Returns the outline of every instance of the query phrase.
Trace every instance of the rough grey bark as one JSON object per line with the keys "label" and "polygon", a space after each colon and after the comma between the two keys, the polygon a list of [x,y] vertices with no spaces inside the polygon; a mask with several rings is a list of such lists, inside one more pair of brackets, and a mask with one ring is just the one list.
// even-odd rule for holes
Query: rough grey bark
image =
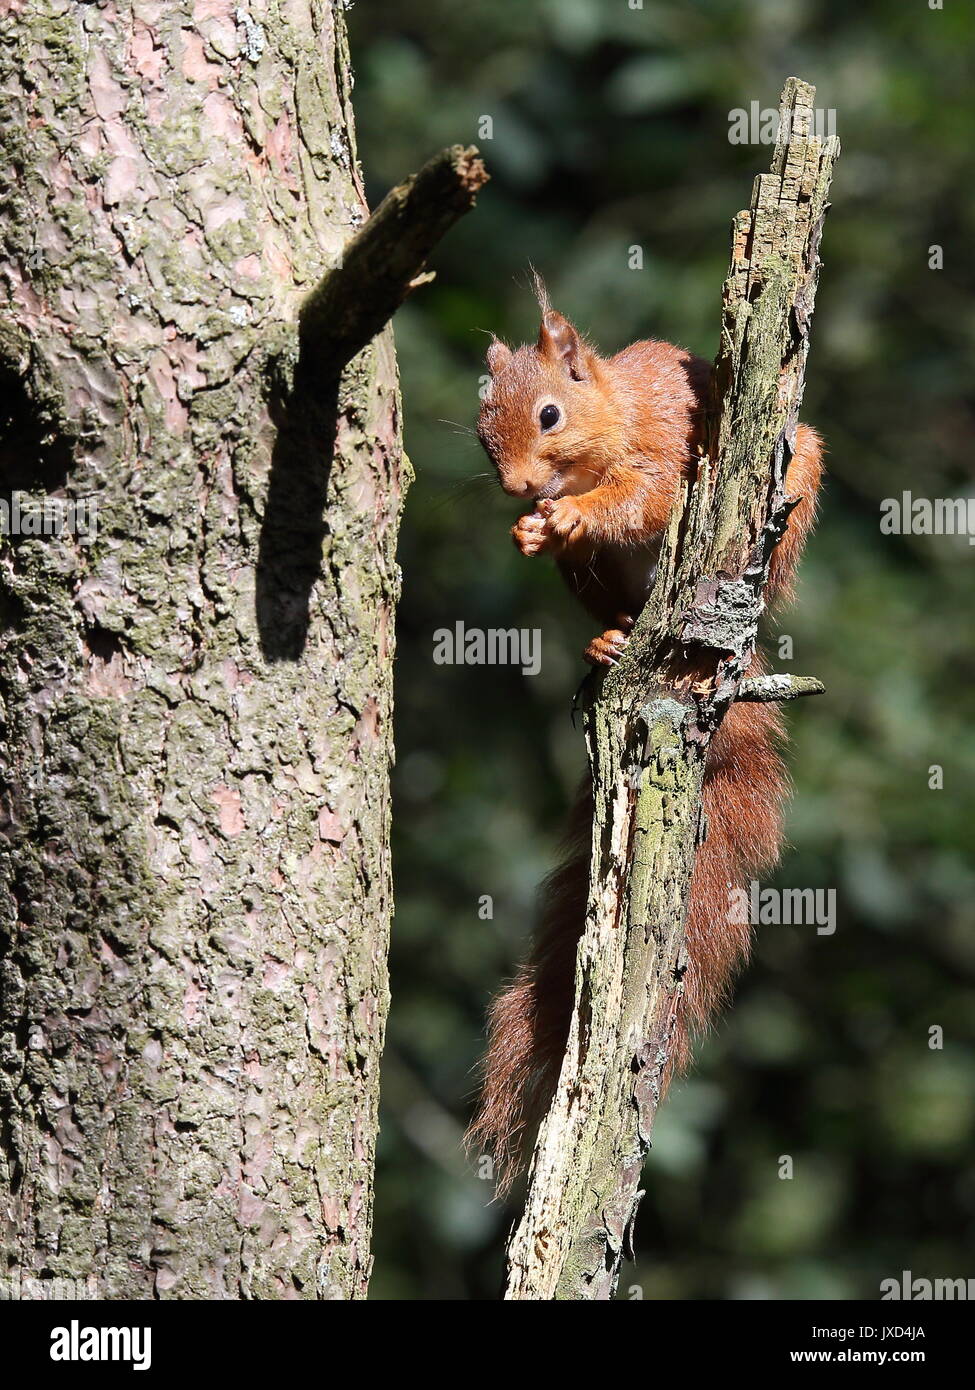
{"label": "rough grey bark", "polygon": [[795,501],[784,494],[783,479],[794,444],[818,271],[818,246],[837,142],[812,135],[814,88],[793,78],[784,87],[780,109],[790,140],[779,137],[770,174],[756,179],[751,208],[734,222],[731,267],[725,287],[710,436],[695,479],[675,505],[653,592],[624,656],[585,711],[595,802],[590,900],[577,962],[574,1013],[559,1085],[536,1144],[524,1213],[509,1243],[508,1299],[607,1299],[612,1297],[639,1203],[638,1184],[669,1056],[684,967],[684,918],[696,847],[707,830],[701,823],[701,785],[708,743],[733,699],[789,699],[823,689],[816,680],[776,677],[742,682],[753,653],[769,559]]}
{"label": "rough grey bark", "polygon": [[408,465],[402,453],[396,363],[388,329],[341,371],[325,375],[299,344],[300,307],[365,217],[355,153],[342,5],[138,0],[84,6],[68,0],[0,0],[2,375],[3,492],[97,500],[97,538],[11,536],[0,548],[2,759],[0,843],[0,1276],[95,1279],[101,1298],[357,1298],[366,1292],[380,1057],[387,1004],[386,952],[390,913],[389,802],[395,539]]}

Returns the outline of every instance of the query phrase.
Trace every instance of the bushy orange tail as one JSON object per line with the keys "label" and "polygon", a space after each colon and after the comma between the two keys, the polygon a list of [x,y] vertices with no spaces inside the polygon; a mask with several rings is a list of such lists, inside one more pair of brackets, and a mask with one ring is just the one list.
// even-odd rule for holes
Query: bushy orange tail
{"label": "bushy orange tail", "polygon": [[[727,996],[731,981],[750,951],[751,929],[735,892],[747,888],[750,879],[774,867],[781,850],[782,805],[787,789],[786,773],[777,748],[782,732],[777,708],[762,704],[735,704],[729,709],[711,746],[702,795],[707,835],[697,854],[691,883],[686,930],[688,962],[674,1058],[676,1070],[684,1070],[689,1062],[688,1031],[703,1030]],[[762,670],[759,662],[754,663],[753,674]]]}

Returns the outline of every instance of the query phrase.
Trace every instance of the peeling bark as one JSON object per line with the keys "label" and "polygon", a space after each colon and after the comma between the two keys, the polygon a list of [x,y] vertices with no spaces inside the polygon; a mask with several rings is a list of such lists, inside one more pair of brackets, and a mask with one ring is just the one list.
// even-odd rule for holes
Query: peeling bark
{"label": "peeling bark", "polygon": [[695,851],[707,829],[701,822],[701,788],[708,744],[733,699],[791,699],[823,689],[813,678],[744,678],[753,654],[769,560],[796,500],[785,495],[784,478],[795,439],[818,271],[818,245],[837,142],[812,135],[815,88],[790,77],[779,108],[792,141],[779,140],[770,173],[756,179],[751,208],[735,219],[706,456],[675,507],[661,551],[657,581],[624,656],[586,706],[586,730],[594,792],[591,891],[577,962],[574,1012],[559,1084],[536,1143],[524,1213],[509,1242],[507,1299],[611,1299],[630,1242],[640,1196],[639,1179],[669,1058],[685,968],[684,920]]}
{"label": "peeling bark", "polygon": [[330,384],[299,368],[298,310],[367,213],[355,155],[342,7],[320,0],[119,0],[94,6],[53,0],[0,0],[2,376],[4,399],[3,493],[97,499],[97,538],[10,536],[0,548],[2,759],[0,858],[0,1274],[96,1280],[101,1298],[361,1298],[367,1286],[379,1064],[387,1006],[386,954],[390,908],[388,783],[396,530],[408,465],[402,454],[395,354],[387,328]]}

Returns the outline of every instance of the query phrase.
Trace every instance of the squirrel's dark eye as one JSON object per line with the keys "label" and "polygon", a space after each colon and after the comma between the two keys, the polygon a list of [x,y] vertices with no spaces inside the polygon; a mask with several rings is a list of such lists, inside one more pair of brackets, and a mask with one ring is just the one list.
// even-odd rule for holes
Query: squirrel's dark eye
{"label": "squirrel's dark eye", "polygon": [[554,427],[559,421],[561,417],[558,407],[552,404],[547,404],[541,409],[539,418],[542,430],[548,430]]}

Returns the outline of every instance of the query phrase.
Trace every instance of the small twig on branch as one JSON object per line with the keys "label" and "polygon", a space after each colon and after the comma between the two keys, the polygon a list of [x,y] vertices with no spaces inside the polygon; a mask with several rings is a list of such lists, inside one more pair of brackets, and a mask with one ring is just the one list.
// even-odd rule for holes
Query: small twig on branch
{"label": "small twig on branch", "polygon": [[584,709],[595,805],[589,904],[577,960],[574,1010],[558,1088],[536,1143],[524,1213],[509,1245],[508,1299],[607,1299],[613,1296],[623,1253],[631,1243],[641,1169],[669,1060],[685,970],[684,919],[696,848],[702,836],[701,789],[709,741],[734,699],[784,699],[823,689],[813,678],[745,677],[752,660],[769,561],[797,499],[784,492],[785,473],[794,448],[818,269],[818,245],[837,142],[813,134],[815,88],[790,77],[780,103],[780,134],[770,173],[756,178],[751,206],[734,220],[730,271],[724,287],[720,349],[716,360],[706,453],[674,509],[662,546],[656,582],[625,654]]}
{"label": "small twig on branch", "polygon": [[825,693],[825,685],[815,677],[796,676],[788,674],[771,674],[743,680],[738,687],[736,697],[738,701],[756,702],[787,701],[806,696]]}
{"label": "small twig on branch", "polygon": [[300,321],[303,354],[324,371],[339,371],[382,329],[413,289],[435,277],[424,271],[425,262],[442,237],[460,217],[474,206],[477,193],[489,178],[476,148],[457,145],[444,149],[414,175],[392,189],[343,249],[340,263],[331,269],[304,303]]}

